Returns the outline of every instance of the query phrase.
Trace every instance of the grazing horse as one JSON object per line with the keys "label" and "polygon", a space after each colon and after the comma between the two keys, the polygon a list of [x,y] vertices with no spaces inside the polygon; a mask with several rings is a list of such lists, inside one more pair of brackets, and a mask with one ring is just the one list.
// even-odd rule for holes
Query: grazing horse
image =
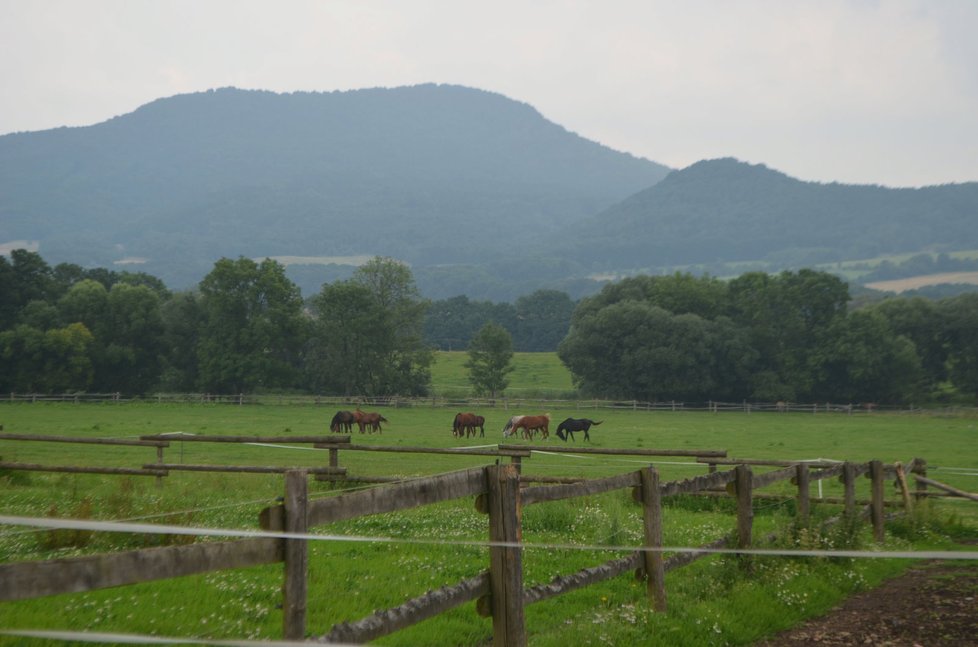
{"label": "grazing horse", "polygon": [[519,415],[515,415],[510,418],[505,425],[502,431],[504,437],[509,437],[515,433],[514,426],[525,416]]}
{"label": "grazing horse", "polygon": [[540,431],[542,439],[547,439],[549,436],[549,430],[550,414],[545,414],[536,416],[523,416],[513,425],[512,434],[521,429],[523,429],[523,438],[532,439],[534,432]]}
{"label": "grazing horse", "polygon": [[332,419],[329,427],[332,433],[339,433],[343,432],[350,433],[352,432],[352,426],[356,420],[355,416],[353,412],[341,410],[336,413]]}
{"label": "grazing horse", "polygon": [[481,436],[484,436],[484,430],[485,418],[470,412],[468,413],[459,413],[454,417],[452,432],[454,436],[459,438],[463,436],[474,436],[477,426],[480,430]]}
{"label": "grazing horse", "polygon": [[381,422],[390,422],[379,413],[369,412],[359,412],[360,414],[357,420],[360,433],[365,433],[365,430],[369,425],[371,433],[378,432],[382,433]]}
{"label": "grazing horse", "polygon": [[566,442],[568,437],[576,442],[573,433],[574,431],[584,431],[584,440],[590,440],[589,433],[590,426],[600,425],[604,421],[595,421],[588,419],[579,419],[567,418],[559,424],[556,431],[556,435],[562,440]]}

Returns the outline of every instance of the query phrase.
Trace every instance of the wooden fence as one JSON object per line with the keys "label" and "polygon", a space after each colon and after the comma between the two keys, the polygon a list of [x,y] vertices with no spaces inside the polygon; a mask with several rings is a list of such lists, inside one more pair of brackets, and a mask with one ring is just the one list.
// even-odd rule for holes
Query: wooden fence
{"label": "wooden fence", "polygon": [[[748,548],[752,545],[755,490],[789,479],[797,486],[799,523],[807,523],[810,507],[809,485],[816,480],[839,477],[844,485],[844,515],[859,515],[855,493],[856,478],[866,473],[871,479],[871,499],[866,507],[877,541],[884,539],[884,482],[888,475],[905,473],[899,464],[887,467],[878,461],[863,464],[841,463],[827,467],[792,464],[757,475],[750,464],[740,463],[730,469],[679,481],[661,482],[655,466],[614,476],[553,485],[525,486],[517,464],[491,465],[385,485],[311,501],[308,497],[308,470],[287,470],[283,503],[260,511],[259,526],[274,536],[156,548],[50,561],[0,565],[0,601],[26,599],[269,563],[284,562],[283,634],[286,639],[301,639],[310,634],[306,618],[308,545],[305,539],[290,537],[319,525],[381,513],[398,511],[473,496],[476,509],[489,516],[489,568],[456,584],[431,591],[391,609],[378,611],[363,619],[337,624],[323,636],[326,640],[353,643],[371,641],[474,600],[477,613],[492,618],[494,645],[526,645],[524,607],[634,570],[646,583],[650,603],[661,612],[668,608],[663,574],[710,553],[691,551],[667,557],[662,553],[662,498],[684,494],[723,492],[736,500],[737,517],[731,533],[698,548]],[[553,580],[547,584],[524,588],[522,560],[522,511],[525,506],[594,495],[629,488],[643,509],[644,542],[630,554]],[[923,475],[927,463],[916,458],[909,466],[911,473]],[[912,504],[905,479],[897,479],[904,484],[904,505]],[[918,481],[918,489],[933,481]]]}
{"label": "wooden fence", "polygon": [[955,407],[935,409],[923,409],[912,404],[902,405],[883,405],[875,403],[833,403],[757,402],[747,401],[731,402],[719,400],[695,401],[677,401],[609,400],[601,399],[511,395],[494,399],[470,397],[460,398],[434,395],[425,397],[387,396],[377,397],[358,397],[292,394],[263,394],[161,393],[141,395],[128,395],[120,393],[17,393],[11,392],[0,398],[0,402],[21,403],[66,402],[70,403],[105,402],[122,403],[131,402],[245,405],[284,405],[352,408],[357,405],[375,407],[406,408],[417,407],[455,409],[500,409],[505,411],[538,408],[546,409],[664,411],[693,411],[745,413],[796,413],[857,415],[878,412],[920,413],[927,412],[976,414],[978,410],[974,407]]}

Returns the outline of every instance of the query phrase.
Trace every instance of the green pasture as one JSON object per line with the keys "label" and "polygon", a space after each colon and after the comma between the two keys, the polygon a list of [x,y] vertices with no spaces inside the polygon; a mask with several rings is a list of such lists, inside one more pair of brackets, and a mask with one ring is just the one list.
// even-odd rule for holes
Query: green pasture
{"label": "green pasture", "polygon": [[[512,414],[550,413],[555,424],[565,417],[586,417],[603,422],[591,430],[591,441],[536,440],[533,444],[653,449],[722,449],[739,458],[909,461],[916,456],[927,459],[931,477],[967,491],[978,491],[978,418],[934,415],[656,412],[580,409],[565,405],[527,410],[500,406],[476,410],[487,418],[486,436],[459,440],[450,435],[454,409],[423,407],[378,409],[389,421],[381,434],[352,434],[354,444],[408,447],[480,446],[503,442],[500,429]],[[667,575],[668,614],[650,612],[642,585],[626,575],[525,609],[531,645],[598,644],[689,645],[746,644],[836,604],[839,599],[906,568],[908,560],[800,558],[754,558],[750,579],[736,558],[711,557]],[[467,499],[400,513],[380,515],[314,528],[315,533],[401,541],[313,541],[310,555],[308,627],[311,635],[325,634],[334,622],[353,620],[479,573],[488,567],[487,540],[487,521]],[[0,630],[35,629],[112,632],[221,639],[281,638],[281,564],[0,605]],[[283,494],[282,476],[172,472],[158,489],[155,478],[0,471],[0,514],[133,520],[189,526],[255,529],[259,511]],[[182,404],[20,404],[0,403],[0,421],[6,433],[126,438],[149,434],[299,436],[323,434],[335,408],[310,406]],[[583,499],[529,506],[524,511],[525,585],[536,585],[623,554],[615,547],[639,545],[642,537],[641,510],[624,491]],[[0,525],[0,562],[55,558],[187,541],[179,536],[44,531]],[[889,525],[884,550],[956,549],[956,540],[978,537],[978,513],[973,502],[941,500],[922,504],[913,519]],[[792,501],[757,500],[755,508],[755,539],[780,531],[776,546],[814,548],[875,548],[866,528],[822,529],[817,522],[839,512],[837,505],[815,504],[813,526],[794,529]],[[327,464],[328,452],[294,444],[236,445],[173,441],[165,454],[166,463],[317,466]],[[156,461],[155,449],[0,440],[0,460],[61,465],[139,466]],[[665,545],[699,546],[735,529],[734,511],[730,500],[689,498],[665,502]],[[420,454],[341,451],[340,462],[352,475],[420,476],[485,465],[487,458]],[[491,635],[491,623],[467,605],[379,641],[389,645],[484,645]],[[524,474],[598,477],[635,470],[649,463],[647,458],[537,452],[523,462]],[[664,481],[704,474],[708,468],[686,457],[652,458]],[[311,497],[334,496],[344,488],[310,480]],[[0,636],[0,645],[43,645],[60,643]],[[841,486],[835,479],[822,483],[824,496],[841,496]],[[858,496],[867,496],[869,479],[861,479]],[[785,483],[763,491],[791,493]]]}
{"label": "green pasture", "polygon": [[[551,398],[570,397],[574,391],[571,374],[554,352],[544,353],[516,352],[512,360],[513,372],[508,375],[509,385],[504,394],[508,397],[547,397]],[[431,370],[432,376],[432,390],[435,395],[443,397],[466,397],[471,395],[471,386],[468,380],[468,372],[464,365],[468,358],[467,351],[437,351]]]}

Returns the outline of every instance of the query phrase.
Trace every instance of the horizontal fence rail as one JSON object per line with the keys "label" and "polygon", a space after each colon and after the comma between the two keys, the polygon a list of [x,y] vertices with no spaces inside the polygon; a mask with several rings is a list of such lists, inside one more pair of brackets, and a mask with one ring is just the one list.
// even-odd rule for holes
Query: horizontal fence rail
{"label": "horizontal fence rail", "polygon": [[803,413],[818,414],[829,413],[851,415],[870,414],[876,412],[978,414],[978,408],[958,406],[948,407],[918,407],[912,404],[756,402],[749,401],[729,402],[712,400],[704,401],[657,401],[535,397],[512,395],[495,399],[446,397],[437,395],[422,397],[391,396],[373,397],[359,397],[289,394],[251,394],[163,393],[139,395],[128,395],[120,393],[9,393],[0,398],[0,402],[23,403],[63,402],[74,403],[126,403],[130,402],[247,405],[284,405],[352,408],[358,405],[377,407],[406,408],[416,407],[457,408],[481,408],[510,410],[535,407],[587,410],[690,411],[746,413]]}

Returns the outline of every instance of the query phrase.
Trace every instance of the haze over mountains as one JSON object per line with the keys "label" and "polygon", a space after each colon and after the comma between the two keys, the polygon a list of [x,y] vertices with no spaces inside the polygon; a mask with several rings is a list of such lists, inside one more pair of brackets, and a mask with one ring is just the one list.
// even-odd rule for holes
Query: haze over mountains
{"label": "haze over mountains", "polygon": [[543,287],[565,289],[575,297],[598,289],[590,275],[759,259],[782,267],[900,252],[978,249],[978,183],[911,189],[809,183],[731,159],[704,161],[679,171],[599,145],[548,121],[531,107],[496,94],[458,86],[424,85],[404,88],[289,94],[226,89],[159,99],[131,113],[91,126],[0,136],[0,246],[17,240],[36,241],[45,260],[146,271],[178,290],[195,286],[219,257],[317,257],[320,262],[290,265],[289,271],[308,297],[324,282],[349,274],[351,266],[321,264],[333,257],[386,255],[410,262],[423,293],[436,299],[461,294],[504,301]]}

